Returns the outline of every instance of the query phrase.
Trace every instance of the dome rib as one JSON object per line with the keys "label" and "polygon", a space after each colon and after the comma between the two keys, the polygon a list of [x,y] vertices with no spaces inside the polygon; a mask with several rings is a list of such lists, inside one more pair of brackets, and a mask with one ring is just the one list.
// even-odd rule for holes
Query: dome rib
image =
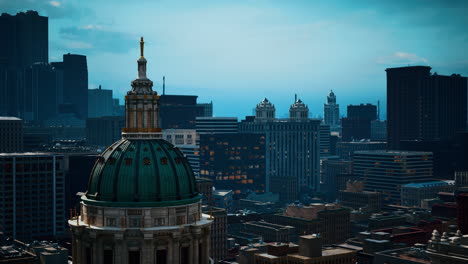
{"label": "dome rib", "polygon": [[[152,161],[154,169],[154,170],[156,174],[156,184],[155,188],[157,188],[157,191],[155,197],[156,200],[159,201],[161,200],[161,186],[159,169],[159,165],[156,159]],[[151,143],[150,145],[150,149],[152,156],[153,157],[157,157],[156,152],[153,145]]]}
{"label": "dome rib", "polygon": [[176,168],[173,162],[173,160],[171,160],[171,156],[169,152],[166,148],[169,145],[164,143],[167,143],[165,142],[161,145],[164,145],[164,147],[162,148],[168,160],[168,165],[169,163],[175,175],[175,189],[176,199],[179,200],[181,199],[180,190],[179,176]]}

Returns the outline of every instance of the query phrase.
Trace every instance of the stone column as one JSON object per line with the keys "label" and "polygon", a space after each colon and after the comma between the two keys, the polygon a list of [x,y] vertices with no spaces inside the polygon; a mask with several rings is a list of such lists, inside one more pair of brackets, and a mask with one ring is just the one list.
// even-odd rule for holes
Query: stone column
{"label": "stone column", "polygon": [[126,260],[124,257],[124,250],[123,234],[115,234],[114,237],[115,241],[114,254],[114,263],[117,264],[128,264],[124,261]]}
{"label": "stone column", "polygon": [[155,250],[152,243],[153,235],[152,233],[145,233],[144,236],[144,242],[142,250],[143,258],[143,264],[153,264],[155,259],[154,252]]}
{"label": "stone column", "polygon": [[178,237],[173,239],[173,262],[170,263],[176,264],[180,264],[180,238]]}
{"label": "stone column", "polygon": [[204,262],[199,264],[207,264],[209,263],[210,251],[210,232],[206,232],[204,235],[203,242],[203,244],[204,256],[202,260]]}
{"label": "stone column", "polygon": [[173,246],[172,237],[169,242],[168,240],[167,249],[167,259],[168,263],[174,263],[173,260],[173,254],[174,256],[173,250],[174,252]]}
{"label": "stone column", "polygon": [[192,242],[194,254],[193,255],[193,264],[199,264],[199,240],[198,236],[195,236],[193,241]]}

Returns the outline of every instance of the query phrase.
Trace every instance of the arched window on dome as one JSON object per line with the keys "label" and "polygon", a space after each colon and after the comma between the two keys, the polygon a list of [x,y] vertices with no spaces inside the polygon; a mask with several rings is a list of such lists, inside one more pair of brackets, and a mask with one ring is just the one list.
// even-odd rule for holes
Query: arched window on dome
{"label": "arched window on dome", "polygon": [[160,159],[162,165],[167,165],[168,163],[168,159],[165,157],[164,157]]}
{"label": "arched window on dome", "polygon": [[143,164],[146,165],[151,165],[151,160],[147,157],[146,156],[143,160]]}

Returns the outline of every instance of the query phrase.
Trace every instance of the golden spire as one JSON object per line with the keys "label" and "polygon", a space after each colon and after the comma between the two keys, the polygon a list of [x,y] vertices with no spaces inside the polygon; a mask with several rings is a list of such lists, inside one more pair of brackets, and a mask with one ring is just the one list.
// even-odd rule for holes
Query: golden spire
{"label": "golden spire", "polygon": [[141,57],[139,58],[144,58],[144,41],[143,37],[141,37],[140,42],[140,49]]}

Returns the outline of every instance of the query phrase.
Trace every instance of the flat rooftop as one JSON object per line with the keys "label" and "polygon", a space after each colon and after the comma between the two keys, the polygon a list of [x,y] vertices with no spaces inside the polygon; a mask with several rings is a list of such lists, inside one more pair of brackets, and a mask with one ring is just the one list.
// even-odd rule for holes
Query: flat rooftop
{"label": "flat rooftop", "polygon": [[354,154],[367,154],[371,155],[388,156],[416,156],[427,155],[431,155],[434,153],[430,152],[410,151],[397,151],[375,150],[371,150],[367,151],[355,151]]}
{"label": "flat rooftop", "polygon": [[15,117],[4,116],[0,116],[0,121],[21,121],[22,119]]}

